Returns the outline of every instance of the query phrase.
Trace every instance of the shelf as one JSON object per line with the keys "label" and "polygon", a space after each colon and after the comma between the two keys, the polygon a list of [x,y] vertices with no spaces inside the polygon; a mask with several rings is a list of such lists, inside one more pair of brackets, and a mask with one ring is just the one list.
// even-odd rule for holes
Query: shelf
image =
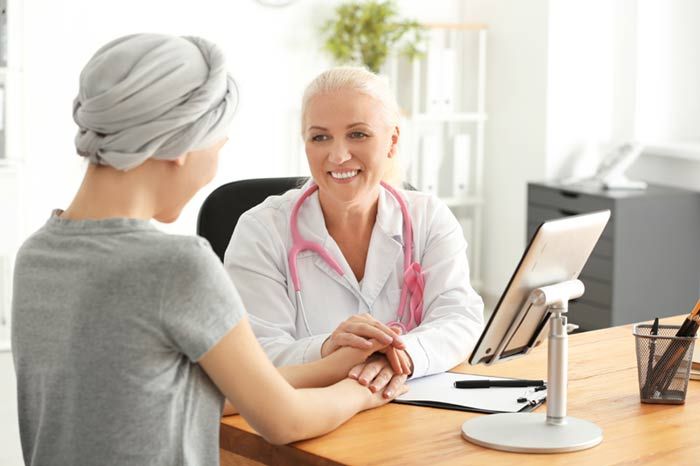
{"label": "shelf", "polygon": [[[408,66],[400,66],[399,61],[395,59],[389,68],[390,80],[398,84],[397,95],[403,98],[402,116],[411,129],[406,148],[411,167],[410,180],[420,189],[426,190],[426,176],[430,177],[432,187],[436,186],[432,179],[435,175],[442,183],[448,175],[447,171],[435,165],[436,158],[432,156],[436,146],[447,155],[446,161],[451,164],[451,171],[459,170],[458,174],[469,180],[469,192],[455,196],[438,196],[464,225],[468,219],[471,225],[469,260],[475,287],[482,287],[482,232],[484,197],[483,181],[484,155],[484,132],[488,116],[485,110],[486,82],[486,46],[488,26],[483,23],[435,23],[426,25],[431,39],[431,46],[424,58],[414,58]],[[474,85],[474,98],[466,99],[459,91],[465,80]],[[462,133],[469,138],[460,141],[454,137]]]}
{"label": "shelf", "polygon": [[480,113],[476,112],[472,113],[464,112],[466,113],[420,113],[413,115],[413,120],[421,122],[483,122],[487,120],[487,115],[484,113]]}

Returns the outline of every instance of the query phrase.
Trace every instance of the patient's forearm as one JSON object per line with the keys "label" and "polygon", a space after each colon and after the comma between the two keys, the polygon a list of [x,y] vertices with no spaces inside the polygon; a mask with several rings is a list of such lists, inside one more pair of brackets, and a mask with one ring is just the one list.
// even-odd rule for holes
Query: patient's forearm
{"label": "patient's forearm", "polygon": [[319,360],[300,365],[287,366],[278,368],[282,376],[295,388],[309,388],[330,386],[347,377],[348,373],[352,367],[364,361],[371,354],[367,351],[363,351],[347,347],[344,347]]}
{"label": "patient's forearm", "polygon": [[[357,364],[361,363],[369,356],[369,352],[346,347],[339,349],[322,359],[304,364],[280,367],[279,366],[278,370],[288,383],[295,388],[308,388],[327,387],[336,383],[346,378],[350,369]],[[233,415],[239,412],[227,399],[224,405],[223,416]]]}

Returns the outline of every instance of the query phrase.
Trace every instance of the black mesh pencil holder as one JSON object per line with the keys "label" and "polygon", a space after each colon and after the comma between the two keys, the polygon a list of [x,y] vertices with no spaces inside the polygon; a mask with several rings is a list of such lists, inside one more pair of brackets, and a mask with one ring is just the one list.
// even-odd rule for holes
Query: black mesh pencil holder
{"label": "black mesh pencil holder", "polygon": [[634,331],[641,402],[646,403],[681,404],[685,402],[694,346],[696,337],[677,337],[676,333],[680,327],[672,325],[659,325],[657,336],[652,334],[652,325],[646,324],[639,324],[634,327]]}

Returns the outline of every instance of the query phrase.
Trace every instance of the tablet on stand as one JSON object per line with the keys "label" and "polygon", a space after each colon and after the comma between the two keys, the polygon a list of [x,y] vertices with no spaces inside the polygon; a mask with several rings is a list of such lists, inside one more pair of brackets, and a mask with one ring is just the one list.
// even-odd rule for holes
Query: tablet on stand
{"label": "tablet on stand", "polygon": [[486,447],[507,451],[537,453],[551,453],[581,450],[595,446],[602,441],[602,430],[593,422],[566,416],[568,345],[568,333],[574,326],[567,321],[568,302],[584,294],[584,284],[577,279],[610,219],[610,210],[549,221],[540,226],[528,246],[469,359],[469,364],[492,364],[526,355],[548,335],[547,414],[517,413],[496,414],[470,419],[462,425],[462,435],[468,441]]}

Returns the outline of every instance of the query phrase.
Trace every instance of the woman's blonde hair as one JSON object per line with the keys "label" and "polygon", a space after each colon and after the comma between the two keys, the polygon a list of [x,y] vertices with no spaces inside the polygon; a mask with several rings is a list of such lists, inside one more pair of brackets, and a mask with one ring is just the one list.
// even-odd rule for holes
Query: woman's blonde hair
{"label": "woman's blonde hair", "polygon": [[[398,127],[400,118],[399,106],[387,78],[376,74],[363,67],[342,66],[332,68],[318,75],[306,88],[302,98],[301,121],[302,137],[305,130],[306,113],[310,102],[315,96],[343,90],[353,90],[369,96],[377,100],[388,124],[392,127]],[[402,180],[401,170],[396,155],[391,161],[382,179],[393,185],[400,185]]]}

